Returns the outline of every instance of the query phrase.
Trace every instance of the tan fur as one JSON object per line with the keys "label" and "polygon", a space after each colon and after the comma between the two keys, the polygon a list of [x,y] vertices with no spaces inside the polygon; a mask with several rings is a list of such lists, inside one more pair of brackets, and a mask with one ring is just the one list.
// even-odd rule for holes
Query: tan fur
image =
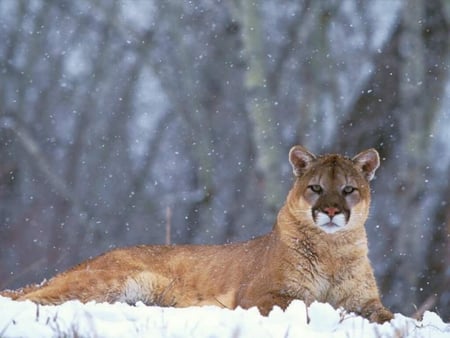
{"label": "tan fur", "polygon": [[[317,157],[297,145],[290,151],[290,161],[297,177],[284,205],[280,211],[273,229],[270,233],[243,243],[219,245],[177,246],[138,246],[114,250],[87,261],[57,276],[40,286],[26,288],[16,291],[6,291],[1,294],[19,300],[28,299],[41,304],[58,304],[71,299],[78,299],[82,301],[114,302],[119,301],[133,303],[141,301],[147,304],[182,307],[197,305],[215,305],[232,309],[238,306],[245,308],[256,306],[266,316],[275,304],[285,309],[293,299],[302,299],[308,304],[315,300],[361,314],[373,321],[381,323],[392,318],[392,314],[381,304],[371,266],[367,256],[367,241],[364,227],[370,203],[370,192],[368,182],[378,166],[378,156],[375,150],[366,151],[351,160],[338,155],[328,155]],[[340,208],[350,208],[350,217],[346,226],[335,233],[327,233],[314,223],[313,208],[321,204],[324,209],[328,204]],[[358,188],[356,192],[343,197],[342,187],[349,183]],[[324,191],[320,194],[312,193],[311,184],[320,184]]]}

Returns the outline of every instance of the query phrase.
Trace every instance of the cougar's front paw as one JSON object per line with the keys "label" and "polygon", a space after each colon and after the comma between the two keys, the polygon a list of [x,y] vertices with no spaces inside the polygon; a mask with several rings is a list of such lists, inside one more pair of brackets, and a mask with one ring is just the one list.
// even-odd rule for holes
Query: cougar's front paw
{"label": "cougar's front paw", "polygon": [[381,324],[385,322],[390,321],[394,317],[392,313],[388,310],[385,308],[378,308],[369,315],[368,318],[371,322],[375,322]]}

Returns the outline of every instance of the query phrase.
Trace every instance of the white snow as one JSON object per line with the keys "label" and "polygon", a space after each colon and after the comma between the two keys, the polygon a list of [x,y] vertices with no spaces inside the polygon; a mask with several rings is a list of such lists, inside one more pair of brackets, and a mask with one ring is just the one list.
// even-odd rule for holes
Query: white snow
{"label": "white snow", "polygon": [[[256,308],[246,310],[239,308],[235,310],[224,309],[212,306],[183,308],[164,308],[148,306],[139,303],[135,306],[120,303],[112,304],[91,302],[84,305],[78,301],[70,301],[58,306],[38,306],[28,301],[24,302],[13,301],[0,296],[0,337],[146,337],[257,337],[261,338],[278,337],[347,338],[352,337],[377,338],[386,337],[437,338],[450,337],[450,325],[443,322],[436,313],[426,312],[422,321],[417,321],[397,313],[392,322],[381,325],[369,323],[366,319],[334,309],[328,304],[314,303],[307,309],[302,301],[295,301],[284,311],[277,307],[266,317],[261,316]],[[310,318],[307,322],[307,313]]]}

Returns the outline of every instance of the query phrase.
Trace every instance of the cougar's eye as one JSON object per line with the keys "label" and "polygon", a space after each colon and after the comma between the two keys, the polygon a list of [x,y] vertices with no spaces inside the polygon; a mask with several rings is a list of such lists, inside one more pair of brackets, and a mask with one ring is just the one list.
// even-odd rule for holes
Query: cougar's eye
{"label": "cougar's eye", "polygon": [[322,191],[322,187],[320,185],[316,184],[314,185],[310,185],[309,188],[310,189],[315,193],[320,194]]}
{"label": "cougar's eye", "polygon": [[343,189],[343,193],[346,195],[353,193],[356,189],[354,187],[350,186],[345,186]]}

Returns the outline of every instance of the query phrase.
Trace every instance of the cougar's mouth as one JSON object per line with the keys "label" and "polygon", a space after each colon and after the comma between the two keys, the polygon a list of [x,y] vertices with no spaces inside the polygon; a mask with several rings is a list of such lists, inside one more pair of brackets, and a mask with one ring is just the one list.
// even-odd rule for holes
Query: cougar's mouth
{"label": "cougar's mouth", "polygon": [[315,221],[316,225],[324,231],[328,233],[333,233],[342,229],[346,226],[347,223],[345,215],[341,213],[341,214],[334,215],[333,217],[328,216],[327,214],[322,212],[318,211],[315,216]]}

